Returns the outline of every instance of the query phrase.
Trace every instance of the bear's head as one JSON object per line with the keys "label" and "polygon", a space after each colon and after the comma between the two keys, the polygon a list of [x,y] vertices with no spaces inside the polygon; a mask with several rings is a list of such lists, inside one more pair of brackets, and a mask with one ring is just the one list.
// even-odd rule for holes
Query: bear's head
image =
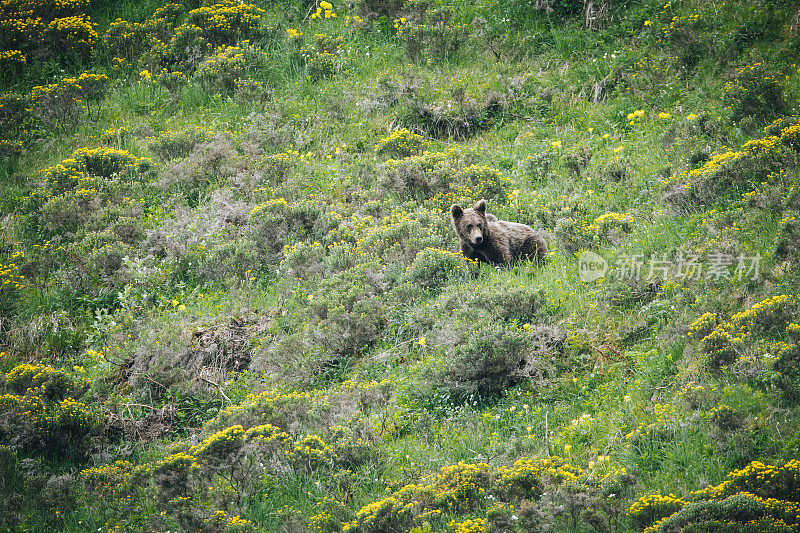
{"label": "bear's head", "polygon": [[450,209],[453,222],[455,229],[459,236],[465,239],[473,246],[480,246],[487,239],[489,230],[486,213],[486,202],[482,199],[471,208],[463,209],[459,204],[453,204]]}

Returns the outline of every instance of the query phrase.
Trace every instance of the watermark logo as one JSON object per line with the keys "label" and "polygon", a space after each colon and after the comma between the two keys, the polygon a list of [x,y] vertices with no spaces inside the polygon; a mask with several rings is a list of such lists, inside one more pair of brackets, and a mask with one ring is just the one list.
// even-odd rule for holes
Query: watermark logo
{"label": "watermark logo", "polygon": [[605,277],[608,266],[607,260],[601,256],[591,251],[584,251],[579,254],[578,260],[579,262],[579,276],[582,281],[587,282],[591,282]]}
{"label": "watermark logo", "polygon": [[739,281],[743,279],[758,280],[760,276],[761,255],[749,256],[742,254],[737,255],[715,252],[711,252],[704,258],[697,254],[691,254],[680,251],[675,254],[650,255],[648,259],[642,254],[619,254],[611,267],[603,257],[590,251],[584,251],[579,254],[578,261],[579,278],[585,282],[592,282],[605,277],[616,280],[646,280],[659,279],[665,282],[671,279],[699,280],[703,279],[716,281],[725,280]]}

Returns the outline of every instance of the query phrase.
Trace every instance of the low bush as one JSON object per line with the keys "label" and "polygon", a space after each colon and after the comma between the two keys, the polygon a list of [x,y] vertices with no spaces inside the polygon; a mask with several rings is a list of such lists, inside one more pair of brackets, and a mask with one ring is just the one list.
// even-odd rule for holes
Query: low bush
{"label": "low bush", "polygon": [[734,80],[726,84],[723,90],[725,100],[731,110],[731,119],[735,124],[739,124],[750,129],[756,129],[771,121],[777,116],[785,114],[787,106],[783,93],[783,87],[774,74],[770,73],[762,63],[757,63],[736,69]]}
{"label": "low bush", "polygon": [[439,101],[428,103],[421,99],[409,102],[401,116],[402,121],[428,137],[435,139],[462,141],[470,138],[492,127],[495,122],[495,118],[507,108],[509,103],[506,97],[497,91],[488,91],[482,95],[463,99],[459,101]]}
{"label": "low bush", "polygon": [[457,281],[466,281],[478,274],[479,266],[476,261],[467,259],[459,252],[454,252],[429,247],[418,253],[413,262],[407,267],[402,279],[419,285],[427,289],[437,290],[449,283]]}
{"label": "low bush", "polygon": [[193,129],[178,131],[166,131],[162,133],[148,142],[148,148],[158,156],[163,161],[167,161],[188,156],[197,144],[211,141],[213,137],[213,132],[205,128],[196,125]]}
{"label": "low bush", "polygon": [[198,272],[212,279],[223,280],[234,278],[244,280],[261,275],[263,260],[256,242],[248,238],[240,238],[221,243],[208,247],[207,252],[202,261],[197,267]]}
{"label": "low bush", "polygon": [[413,61],[422,58],[439,58],[444,59],[450,57],[458,51],[470,35],[468,26],[450,21],[451,13],[445,9],[438,9],[427,13],[423,20],[418,23],[408,20],[398,24],[397,34],[403,43],[407,54]]}
{"label": "low bush", "polygon": [[528,359],[532,354],[530,338],[524,329],[511,326],[493,324],[471,329],[464,336],[464,340],[453,348],[452,355],[448,356],[442,369],[435,371],[431,378],[431,383],[436,383],[439,389],[449,397],[451,402],[458,405],[472,395],[485,399],[495,399],[512,386],[528,377],[529,367],[536,364]]}
{"label": "low bush", "polygon": [[396,130],[387,137],[380,140],[375,148],[377,155],[386,156],[393,159],[400,159],[418,154],[427,144],[426,140],[421,136],[411,132],[406,128]]}
{"label": "low bush", "polygon": [[100,414],[96,408],[77,401],[88,387],[87,380],[79,378],[68,372],[41,364],[37,365],[18,365],[4,376],[2,387],[14,393],[0,396],[0,408],[4,421],[0,428],[0,435],[4,441],[22,447],[28,451],[63,458],[83,459],[90,450],[92,437],[98,436],[103,424]]}
{"label": "low bush", "polygon": [[24,364],[15,367],[5,375],[4,385],[14,393],[21,396],[28,394],[42,397],[47,401],[60,401],[69,397],[79,398],[87,388],[88,384],[86,380],[77,379],[74,375],[62,369],[57,369],[41,364],[33,365]]}
{"label": "low bush", "polygon": [[243,78],[249,71],[253,71],[263,68],[265,61],[264,54],[249,45],[239,46],[223,46],[207,59],[198,65],[194,78],[208,92],[212,94],[228,94],[235,90],[240,85]]}
{"label": "low bush", "polygon": [[325,250],[319,242],[310,243],[302,241],[290,246],[286,246],[284,250],[284,256],[280,264],[280,269],[293,277],[301,279],[312,279],[324,273],[324,266]]}
{"label": "low bush", "polygon": [[93,52],[99,38],[89,17],[85,15],[53,19],[43,30],[43,40],[50,46],[54,53],[76,58],[84,61],[88,60]]}
{"label": "low bush", "polygon": [[[796,167],[797,160],[793,151],[785,146],[780,135],[771,135],[762,138],[749,141],[738,150],[730,150],[714,154],[698,168],[685,171],[677,176],[663,180],[662,184],[672,188],[675,193],[670,195],[670,199],[687,199],[696,204],[738,200],[742,194],[752,192],[760,186],[773,182],[784,171]],[[787,135],[788,145],[792,144],[790,131]],[[788,127],[781,129],[781,135],[792,128]]]}

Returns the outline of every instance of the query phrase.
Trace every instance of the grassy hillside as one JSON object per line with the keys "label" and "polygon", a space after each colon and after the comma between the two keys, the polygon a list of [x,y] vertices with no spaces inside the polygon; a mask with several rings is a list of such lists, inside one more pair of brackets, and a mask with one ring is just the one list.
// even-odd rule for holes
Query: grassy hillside
{"label": "grassy hillside", "polygon": [[[346,4],[301,0],[168,4],[157,1],[3,0],[0,11],[0,531],[437,532],[797,531],[800,527],[800,182],[800,15],[794,2],[539,1],[359,0]],[[448,206],[471,206],[483,197],[496,217],[528,224],[547,237],[547,260],[496,269],[461,257]]]}

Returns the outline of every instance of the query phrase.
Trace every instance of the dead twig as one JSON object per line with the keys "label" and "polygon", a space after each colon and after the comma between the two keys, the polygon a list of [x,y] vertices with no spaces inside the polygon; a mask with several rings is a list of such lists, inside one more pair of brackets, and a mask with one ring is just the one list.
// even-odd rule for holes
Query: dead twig
{"label": "dead twig", "polygon": [[224,392],[220,384],[210,380],[202,376],[198,376],[200,380],[215,387],[219,393],[223,398],[225,400],[232,406],[232,402],[228,396]]}

